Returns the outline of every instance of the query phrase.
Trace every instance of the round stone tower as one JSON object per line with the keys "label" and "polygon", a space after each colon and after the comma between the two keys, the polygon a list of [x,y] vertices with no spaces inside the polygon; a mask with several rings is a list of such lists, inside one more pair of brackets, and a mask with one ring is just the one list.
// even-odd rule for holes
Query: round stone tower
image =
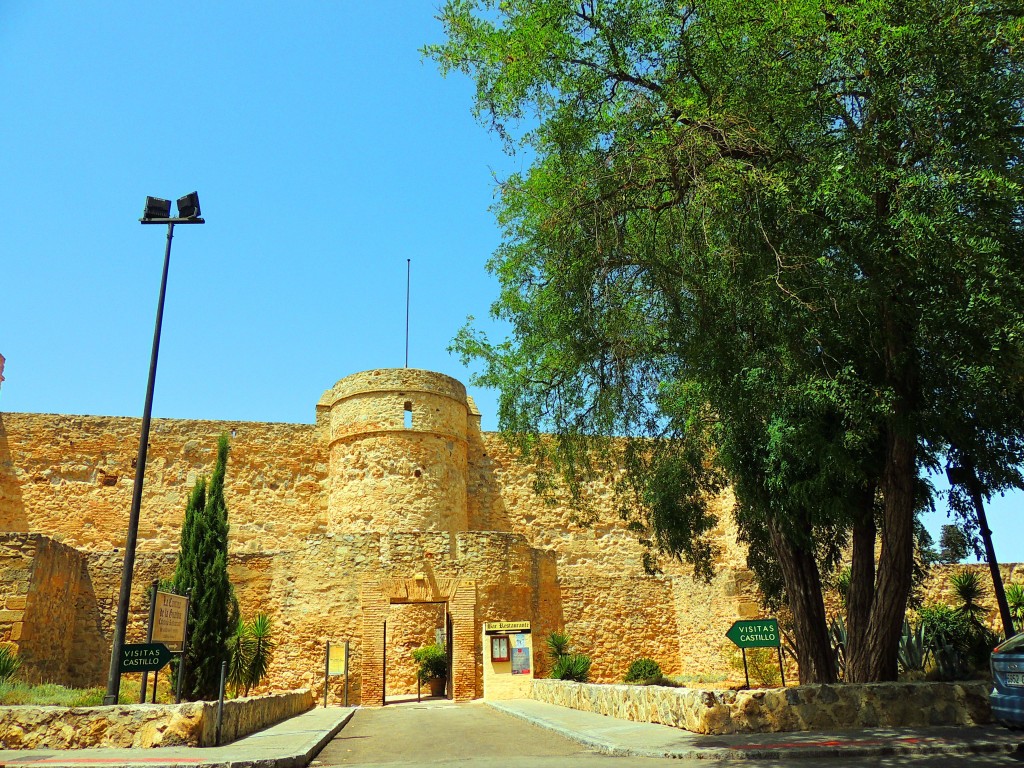
{"label": "round stone tower", "polygon": [[455,532],[467,529],[467,430],[469,410],[465,386],[449,376],[429,371],[403,368],[370,370],[343,378],[323,395],[317,407],[319,420],[327,429],[330,465],[328,506],[329,530],[338,533],[346,532],[435,530]]}

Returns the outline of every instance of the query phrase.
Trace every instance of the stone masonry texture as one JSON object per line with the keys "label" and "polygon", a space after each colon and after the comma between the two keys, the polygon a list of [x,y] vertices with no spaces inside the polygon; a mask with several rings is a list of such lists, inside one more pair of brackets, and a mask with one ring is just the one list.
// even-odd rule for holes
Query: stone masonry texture
{"label": "stone masonry texture", "polygon": [[956,683],[888,683],[831,685],[812,685],[764,690],[716,690],[628,685],[594,685],[552,680],[533,680],[531,698],[561,706],[633,721],[659,723],[703,734],[723,734],[859,728],[886,728],[932,726],[971,726],[989,723],[992,717],[987,697],[990,683],[983,681]]}
{"label": "stone masonry texture", "polygon": [[[720,553],[711,583],[694,580],[687,567],[669,561],[657,577],[644,573],[641,547],[614,510],[611,477],[599,478],[584,489],[597,514],[593,524],[580,525],[566,497],[540,498],[535,491],[536,468],[520,460],[498,435],[480,432],[480,415],[460,382],[440,374],[412,369],[381,369],[343,377],[316,402],[314,424],[294,424],[154,419],[151,430],[127,640],[145,639],[146,590],[153,579],[172,576],[187,495],[197,478],[212,473],[217,437],[224,432],[232,439],[225,492],[229,513],[229,571],[244,616],[268,612],[279,643],[264,690],[312,689],[318,701],[323,692],[324,644],[350,642],[350,703],[380,706],[383,696],[415,693],[415,669],[410,652],[451,625],[451,693],[458,701],[482,696],[482,623],[524,619],[532,622],[536,676],[549,672],[543,639],[555,630],[568,632],[577,650],[592,656],[591,680],[617,683],[635,658],[653,657],[667,674],[705,675],[719,683],[741,682],[724,635],[735,619],[764,616],[731,521],[732,498],[726,493],[716,501],[720,522],[715,534]],[[0,412],[0,641],[15,644],[37,678],[80,685],[103,683],[108,662],[134,476],[139,419]],[[343,681],[330,680],[332,700],[341,696]]]}

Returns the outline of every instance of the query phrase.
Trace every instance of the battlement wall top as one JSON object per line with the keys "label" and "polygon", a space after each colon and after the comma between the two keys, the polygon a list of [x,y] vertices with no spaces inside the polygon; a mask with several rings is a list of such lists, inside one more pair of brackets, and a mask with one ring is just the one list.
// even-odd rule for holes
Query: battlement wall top
{"label": "battlement wall top", "polygon": [[330,408],[339,401],[357,395],[390,392],[424,392],[446,397],[464,405],[468,408],[466,388],[461,382],[447,375],[426,370],[405,368],[390,368],[364,371],[345,377],[324,393],[317,405],[317,409]]}

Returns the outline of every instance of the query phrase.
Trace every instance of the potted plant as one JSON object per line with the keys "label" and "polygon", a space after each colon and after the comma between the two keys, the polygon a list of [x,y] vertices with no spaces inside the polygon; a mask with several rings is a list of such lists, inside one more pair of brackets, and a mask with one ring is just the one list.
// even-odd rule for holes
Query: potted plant
{"label": "potted plant", "polygon": [[412,651],[412,656],[419,666],[417,675],[420,682],[429,684],[430,696],[444,696],[448,672],[447,651],[440,645],[435,643]]}

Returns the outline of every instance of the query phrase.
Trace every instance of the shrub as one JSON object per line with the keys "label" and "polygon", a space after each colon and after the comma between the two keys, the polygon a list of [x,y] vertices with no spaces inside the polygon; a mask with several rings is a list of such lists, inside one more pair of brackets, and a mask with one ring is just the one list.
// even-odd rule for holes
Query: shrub
{"label": "shrub", "polygon": [[962,652],[967,650],[971,646],[974,627],[966,614],[944,604],[935,604],[922,607],[919,611],[919,619],[930,648],[935,649],[944,645],[949,645]]}
{"label": "shrub", "polygon": [[447,655],[445,650],[441,645],[435,643],[411,651],[413,658],[419,665],[417,676],[420,682],[427,682],[428,680],[446,678],[448,673]]}
{"label": "shrub", "polygon": [[647,658],[640,658],[631,663],[623,680],[628,683],[656,680],[662,678],[662,672],[658,663],[651,659]]}
{"label": "shrub", "polygon": [[551,678],[585,683],[588,679],[591,660],[588,655],[576,653],[569,653],[557,658],[551,673]]}
{"label": "shrub", "polygon": [[[778,651],[774,648],[746,648],[746,674],[753,683],[762,687],[779,687],[781,683],[781,677],[778,662]],[[741,675],[744,671],[743,651],[734,647],[729,661],[732,668]]]}
{"label": "shrub", "polygon": [[0,645],[0,682],[4,682],[10,680],[17,672],[21,664],[21,660],[16,651],[13,647],[6,645]]}
{"label": "shrub", "polygon": [[927,645],[936,661],[936,669],[940,677],[947,680],[963,678],[968,674],[969,668],[982,669],[986,667],[992,648],[999,642],[999,635],[971,617],[970,612],[940,604],[921,607],[919,616],[927,641]]}

